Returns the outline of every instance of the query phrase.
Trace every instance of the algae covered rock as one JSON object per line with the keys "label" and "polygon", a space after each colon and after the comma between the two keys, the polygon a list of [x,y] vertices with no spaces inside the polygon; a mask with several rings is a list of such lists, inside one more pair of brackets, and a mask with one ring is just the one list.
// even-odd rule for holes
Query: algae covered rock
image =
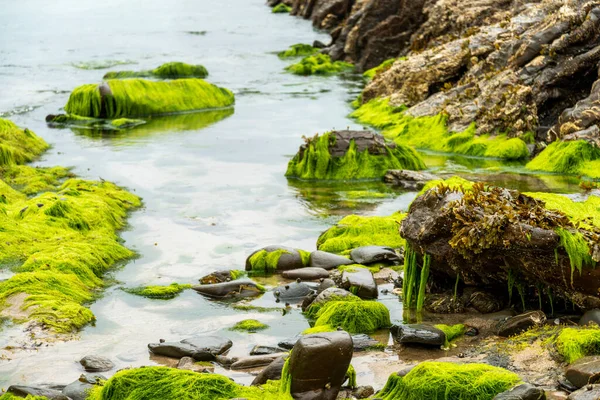
{"label": "algae covered rock", "polygon": [[285,246],[267,246],[252,253],[247,259],[245,265],[245,270],[249,272],[260,274],[269,274],[289,270],[302,268],[309,265],[310,253],[302,250],[290,248]]}
{"label": "algae covered rock", "polygon": [[359,297],[363,299],[376,299],[378,296],[378,288],[372,273],[368,268],[348,266],[342,272],[340,282],[340,286]]}
{"label": "algae covered rock", "polygon": [[312,46],[307,44],[303,44],[299,43],[300,44],[295,44],[291,46],[286,50],[282,51],[278,53],[278,57],[282,59],[308,56],[318,52],[318,49]]}
{"label": "algae covered rock", "polygon": [[123,71],[109,72],[104,75],[103,79],[143,78],[175,79],[186,78],[205,78],[209,75],[207,69],[201,65],[192,65],[181,62],[168,62],[154,69],[145,71]]}
{"label": "algae covered rock", "polygon": [[326,270],[330,270],[335,268],[341,265],[348,265],[353,263],[353,261],[347,258],[334,254],[324,251],[317,250],[311,253],[310,260],[310,267],[317,268],[321,268]]}
{"label": "algae covered rock", "polygon": [[340,61],[332,61],[328,55],[322,54],[313,54],[315,55],[306,56],[299,62],[286,67],[286,70],[294,74],[307,76],[308,75],[324,75],[324,76],[336,74],[345,71],[349,71],[353,69],[353,65],[352,64]]}
{"label": "algae covered rock", "polygon": [[249,279],[237,279],[239,280],[218,283],[193,286],[192,289],[205,296],[218,299],[239,298],[253,297],[261,295],[265,292],[265,288]]}
{"label": "algae covered rock", "polygon": [[393,338],[396,343],[405,344],[416,344],[429,346],[440,347],[447,343],[447,339],[445,333],[441,330],[437,328],[420,324],[414,324],[410,325],[393,325],[390,330]]}
{"label": "algae covered rock", "polygon": [[88,84],[77,87],[71,94],[65,108],[66,113],[83,117],[102,118],[112,119],[126,117],[139,117],[227,107],[234,104],[234,94],[226,89],[218,87],[200,79],[180,79],[172,81],[152,81],[140,79],[129,79],[123,80],[113,79],[100,84]]}
{"label": "algae covered rock", "polygon": [[333,131],[324,134],[308,138],[288,165],[286,176],[304,179],[337,180],[370,179],[382,178],[389,169],[411,169],[416,170],[423,169],[425,165],[419,155],[412,148],[387,142],[381,136],[369,131]]}

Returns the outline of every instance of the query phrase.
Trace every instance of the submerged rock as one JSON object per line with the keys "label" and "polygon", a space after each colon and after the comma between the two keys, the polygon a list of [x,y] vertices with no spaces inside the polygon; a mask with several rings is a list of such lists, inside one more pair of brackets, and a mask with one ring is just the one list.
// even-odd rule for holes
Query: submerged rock
{"label": "submerged rock", "polygon": [[513,336],[523,332],[533,327],[540,326],[546,322],[546,315],[541,311],[532,311],[515,316],[499,323],[497,333],[499,336],[506,337]]}
{"label": "submerged rock", "polygon": [[44,397],[50,400],[70,400],[67,396],[60,391],[52,389],[36,386],[12,385],[8,387],[7,392],[13,395],[18,397],[37,396]]}
{"label": "submerged rock", "polygon": [[192,287],[192,289],[205,296],[218,299],[233,298],[242,298],[259,296],[264,293],[264,288],[251,280],[247,279],[240,279],[238,280],[214,284],[210,284],[195,286]]}
{"label": "submerged rock", "polygon": [[576,361],[568,367],[565,373],[566,378],[576,387],[580,388],[588,384],[596,383],[600,381],[600,356],[590,356],[584,357]]}
{"label": "submerged rock", "polygon": [[323,278],[328,278],[330,274],[328,271],[322,268],[306,267],[306,268],[284,271],[282,273],[282,277],[289,279],[314,280],[317,280]]}
{"label": "submerged rock", "polygon": [[393,338],[396,343],[403,344],[417,344],[438,347],[443,346],[446,342],[446,334],[441,330],[430,326],[418,324],[411,325],[393,325],[390,329]]}
{"label": "submerged rock", "polygon": [[115,367],[114,363],[109,359],[105,357],[101,356],[93,355],[89,355],[84,357],[80,360],[80,364],[82,365],[87,372],[105,372],[110,370]]}
{"label": "submerged rock", "polygon": [[401,259],[395,251],[391,248],[383,246],[364,246],[357,248],[353,249],[350,253],[351,258],[358,264],[369,264],[373,263],[384,262],[399,263]]}
{"label": "submerged rock", "polygon": [[301,250],[283,246],[267,246],[252,253],[247,259],[245,265],[246,271],[263,274],[267,274],[303,268],[309,264],[310,253]]}
{"label": "submerged rock", "polygon": [[353,261],[345,257],[340,256],[335,254],[323,251],[318,250],[311,253],[310,260],[310,267],[321,268],[327,270],[334,269],[341,265],[346,265],[353,264]]}

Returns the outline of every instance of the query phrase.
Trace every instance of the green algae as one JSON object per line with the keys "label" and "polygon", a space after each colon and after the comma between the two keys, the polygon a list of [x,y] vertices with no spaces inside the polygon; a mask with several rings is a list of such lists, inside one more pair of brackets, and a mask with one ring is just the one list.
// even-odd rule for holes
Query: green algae
{"label": "green algae", "polygon": [[474,122],[463,132],[450,132],[447,127],[447,117],[444,113],[433,116],[413,117],[404,113],[406,106],[391,106],[388,99],[375,99],[363,104],[350,115],[363,124],[371,125],[382,130],[382,134],[387,138],[394,141],[398,144],[447,153],[453,153],[476,157],[496,158],[506,160],[522,160],[530,157],[526,142],[520,138],[509,138],[506,134],[488,135],[476,135],[476,128]]}
{"label": "green algae", "polygon": [[[319,302],[315,301],[308,307],[304,313],[308,319],[317,319],[322,308],[329,302],[333,301],[340,302],[344,301],[347,302],[362,301],[362,299],[357,296],[353,294],[346,296],[333,296],[324,302]],[[336,326],[331,328],[337,328]]]}
{"label": "green algae", "polygon": [[434,327],[444,332],[446,337],[446,346],[448,346],[450,342],[464,335],[465,331],[465,326],[462,324],[450,325],[442,324],[433,325]]}
{"label": "green algae", "polygon": [[101,386],[93,387],[87,400],[138,400],[161,399],[196,400],[224,400],[236,398],[245,398],[249,400],[292,400],[288,392],[282,391],[278,381],[270,381],[265,385],[257,387],[245,387],[237,384],[229,378],[219,374],[205,374],[165,367],[143,367],[139,368],[122,370],[118,372]]}
{"label": "green algae", "polygon": [[432,180],[426,183],[422,190],[418,193],[417,197],[422,195],[431,189],[443,185],[448,188],[455,191],[467,192],[472,190],[474,182],[465,179],[457,176],[454,176],[447,179]]}
{"label": "green algae", "polygon": [[279,3],[279,4],[272,8],[271,12],[274,13],[284,13],[288,14],[291,12],[292,8],[289,6],[283,3]]}
{"label": "green algae", "polygon": [[205,79],[208,75],[208,71],[203,65],[192,65],[181,62],[170,62],[161,65],[155,69],[143,71],[112,71],[105,74],[103,79],[143,78],[175,79],[186,78],[200,78]]}
{"label": "green algae", "polygon": [[550,172],[554,173],[583,175],[592,178],[600,178],[600,148],[588,143],[585,140],[567,142],[559,141],[554,142],[549,145],[536,157],[526,165],[527,170]]}
{"label": "green algae", "polygon": [[349,215],[345,217],[332,227],[320,235],[317,241],[317,249],[320,250],[335,253],[342,253],[358,247],[372,245],[384,246],[394,248],[400,248],[405,245],[405,241],[400,236],[398,231],[400,223],[405,217],[406,213],[396,213],[386,217]]}
{"label": "green algae", "polygon": [[59,167],[33,167],[21,165],[12,165],[8,166],[0,167],[0,179],[13,188],[26,195],[33,195],[45,191],[56,191],[65,178],[70,178],[74,177],[69,168]]}
{"label": "green algae", "polygon": [[282,51],[277,54],[279,58],[284,59],[288,58],[301,57],[309,56],[318,52],[318,49],[311,46],[311,45],[299,43],[300,44],[295,44],[291,46],[286,50]]}
{"label": "green algae", "polygon": [[573,279],[574,271],[577,270],[581,276],[584,265],[585,267],[594,267],[595,263],[592,258],[589,246],[586,240],[580,232],[572,232],[566,229],[560,228],[555,231],[560,236],[560,244],[566,251],[569,257],[571,269],[571,283],[573,283]]}
{"label": "green algae", "polygon": [[231,307],[236,310],[243,311],[262,312],[260,313],[267,312],[278,311],[280,312],[286,309],[282,307],[267,307],[257,306],[250,304],[233,304]]}
{"label": "green algae", "polygon": [[118,131],[135,127],[146,123],[146,121],[139,119],[121,118],[110,120],[98,118],[84,117],[73,114],[60,114],[56,115],[50,115],[46,117],[46,121],[50,127],[69,127],[86,129],[104,131]]}
{"label": "green algae", "polygon": [[386,155],[373,155],[368,150],[358,151],[354,140],[351,140],[350,145],[345,155],[341,157],[335,157],[331,156],[329,148],[335,138],[330,132],[321,135],[317,135],[312,138],[306,139],[306,148],[298,152],[289,162],[285,176],[309,180],[344,180],[381,179],[389,169],[402,169],[419,170],[424,169],[425,165],[419,155],[411,148],[401,145],[393,147],[385,147]]}
{"label": "green algae", "polygon": [[376,199],[389,198],[394,197],[394,193],[383,193],[374,191],[364,190],[358,190],[354,191],[350,191],[344,192],[344,196],[350,199]]}
{"label": "green algae", "polygon": [[323,326],[340,327],[350,333],[369,333],[382,328],[388,328],[391,324],[389,311],[384,304],[374,301],[348,301],[345,299],[342,301],[329,301],[321,307],[316,316],[315,327]]}
{"label": "green algae", "polygon": [[558,211],[566,215],[575,227],[588,230],[592,230],[595,228],[600,228],[600,197],[596,196],[589,196],[586,200],[581,202],[575,201],[563,195],[551,193],[535,192],[529,192],[525,194],[539,200],[544,201],[547,209]]}
{"label": "green algae", "polygon": [[356,372],[353,366],[350,364],[346,373],[347,382],[347,386],[353,389],[357,388],[357,377]]}
{"label": "green algae", "polygon": [[269,326],[260,322],[260,321],[253,319],[248,319],[237,322],[234,326],[230,328],[230,330],[237,331],[255,332],[261,330],[267,329]]}
{"label": "green algae", "polygon": [[457,364],[446,362],[422,362],[402,378],[394,373],[389,378],[385,386],[375,397],[385,400],[492,400],[496,395],[509,389],[521,382],[519,375],[504,369],[484,364],[473,363],[469,364]]}
{"label": "green algae", "polygon": [[256,252],[250,256],[249,261],[251,267],[250,271],[254,273],[258,273],[267,275],[274,273],[277,269],[278,264],[279,260],[283,254],[291,254],[289,251],[281,249],[269,252],[269,251],[263,249]]}
{"label": "green algae", "polygon": [[556,339],[556,346],[558,351],[564,358],[567,363],[572,363],[583,357],[591,355],[596,355],[600,354],[600,329],[596,327],[590,327],[588,328],[566,328],[561,331]]}
{"label": "green algae", "polygon": [[43,396],[37,396],[27,395],[24,399],[23,397],[14,395],[10,393],[6,393],[0,396],[0,400],[24,400],[22,399],[29,400],[48,400],[48,398]]}
{"label": "green algae", "polygon": [[34,160],[49,147],[47,143],[28,129],[21,129],[11,121],[0,118],[0,166],[19,164],[23,164]]}
{"label": "green algae", "polygon": [[308,328],[300,333],[303,335],[313,334],[317,333],[332,332],[337,330],[338,329],[334,327],[329,325],[323,325],[321,326],[317,326],[309,328]]}
{"label": "green algae", "polygon": [[352,64],[340,61],[332,62],[330,56],[325,54],[316,54],[305,57],[299,62],[286,67],[286,70],[294,74],[306,76],[311,75],[322,75],[326,76],[336,74],[345,71],[351,71],[354,67]]}
{"label": "green algae", "polygon": [[170,81],[161,81],[157,82],[140,79],[134,79],[118,80],[114,79],[106,82],[112,94],[101,96],[99,86],[94,84],[82,85],[73,91],[65,107],[67,113],[85,117],[116,119],[126,117],[133,117],[150,116],[232,106],[234,102],[234,96],[232,92],[226,89],[215,86],[200,79],[181,79]]}
{"label": "green algae", "polygon": [[407,58],[403,57],[399,57],[401,58],[394,58],[388,59],[384,61],[379,65],[366,71],[363,73],[363,77],[367,78],[368,79],[373,79],[376,75],[389,69],[396,61],[400,60],[404,60]]}
{"label": "green algae", "polygon": [[169,285],[163,286],[145,286],[133,288],[122,288],[126,292],[135,295],[153,299],[172,299],[176,297],[185,290],[191,288],[191,284],[180,284],[174,283]]}

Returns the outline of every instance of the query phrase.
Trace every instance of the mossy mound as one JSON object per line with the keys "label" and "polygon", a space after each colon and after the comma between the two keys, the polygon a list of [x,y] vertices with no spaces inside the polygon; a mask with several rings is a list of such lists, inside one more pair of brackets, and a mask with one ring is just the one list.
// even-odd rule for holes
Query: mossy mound
{"label": "mossy mound", "polygon": [[553,142],[536,157],[526,165],[526,168],[533,171],[540,171],[564,174],[570,174],[581,175],[593,178],[600,178],[600,148],[597,147],[583,140],[566,142],[560,141]]}
{"label": "mossy mound", "polygon": [[57,115],[49,115],[46,117],[46,121],[50,127],[70,127],[95,130],[110,131],[110,130],[117,131],[131,128],[147,123],[143,120],[127,118],[121,118],[109,120],[105,119],[79,116],[74,114],[59,114]]}
{"label": "mossy mound", "polygon": [[572,363],[583,357],[591,355],[600,355],[600,329],[595,327],[591,327],[589,328],[564,328],[559,334],[556,340],[556,346],[558,351],[564,358],[567,363]]}
{"label": "mossy mound", "polygon": [[405,213],[396,213],[387,217],[371,216],[367,217],[355,215],[346,216],[335,225],[320,235],[317,241],[317,249],[320,250],[335,253],[343,253],[358,247],[372,245],[384,246],[394,248],[400,248],[404,246],[405,242],[398,233],[398,229],[399,225],[406,215]]}
{"label": "mossy mound", "polygon": [[7,184],[16,190],[26,195],[31,195],[39,193],[43,191],[56,191],[65,178],[70,178],[74,177],[69,168],[59,167],[33,167],[21,165],[8,166],[0,167],[0,178]]}
{"label": "mossy mound", "polygon": [[23,164],[34,160],[49,147],[47,143],[28,129],[22,129],[18,127],[11,121],[0,118],[0,166],[8,165]]}
{"label": "mossy mound", "polygon": [[340,327],[344,330],[350,333],[368,333],[391,326],[389,309],[383,304],[375,301],[347,301],[345,299],[342,301],[330,301],[324,304],[317,313],[314,327],[319,327],[323,326],[332,327]]}
{"label": "mossy mound", "polygon": [[462,324],[450,325],[442,324],[438,324],[434,326],[434,327],[444,332],[446,336],[446,345],[447,345],[454,340],[464,335],[465,331],[465,326]]}
{"label": "mossy mound", "polygon": [[293,74],[306,76],[311,75],[331,75],[346,71],[351,71],[354,67],[352,64],[340,61],[332,61],[329,55],[321,54],[314,54],[304,58],[299,62],[286,67],[286,70],[293,73]]}
{"label": "mossy mound", "polygon": [[[329,302],[333,301],[340,302],[344,301],[345,302],[355,302],[362,301],[362,299],[355,295],[349,295],[344,297],[340,296],[334,296],[323,302],[314,301],[306,310],[304,314],[307,318],[312,319],[317,319],[322,308]],[[325,327],[322,327],[323,331],[327,331]],[[333,329],[338,327],[331,327]],[[315,330],[318,327],[314,327]],[[317,333],[316,331],[312,333]]]}
{"label": "mossy mound", "polygon": [[281,3],[272,8],[272,13],[285,13],[289,14],[291,12],[292,8],[289,6],[283,3]]}
{"label": "mossy mound", "polygon": [[132,288],[124,288],[123,290],[128,293],[135,295],[149,298],[154,299],[172,299],[178,296],[182,292],[187,289],[191,288],[191,284],[182,284],[172,283],[174,284],[163,286],[147,286]]}
{"label": "mossy mound", "polygon": [[[310,252],[299,249],[295,249],[283,247],[280,248],[276,246],[272,247],[270,246],[255,252],[249,256],[246,262],[246,270],[252,274],[265,275],[269,275],[275,273],[280,269],[293,269],[305,267],[310,264]],[[285,261],[279,259],[286,255]],[[286,267],[289,262],[290,268]]]}
{"label": "mossy mound", "polygon": [[103,79],[143,78],[177,79],[184,78],[200,78],[205,79],[208,75],[208,71],[203,65],[192,65],[181,62],[168,62],[152,70],[140,71],[112,71],[105,74]]}
{"label": "mossy mound", "polygon": [[24,398],[19,396],[14,395],[10,393],[5,393],[4,395],[0,396],[0,400],[24,400],[22,399],[29,400],[48,400],[48,398],[43,396],[36,396],[28,395]]}
{"label": "mossy mound", "polygon": [[375,397],[385,400],[420,400],[424,399],[433,400],[492,400],[496,395],[509,389],[521,382],[519,376],[507,370],[485,364],[458,364],[443,362],[422,362],[403,377],[393,374],[389,378],[385,386]]}
{"label": "mossy mound", "polygon": [[138,400],[161,399],[196,400],[223,400],[237,398],[245,398],[249,400],[292,400],[291,396],[280,390],[279,381],[270,381],[261,387],[245,387],[237,384],[229,378],[218,374],[205,374],[165,367],[141,367],[143,368],[130,369],[119,371],[102,386],[95,387],[91,390],[88,400]]}
{"label": "mossy mound", "polygon": [[350,115],[362,123],[382,129],[382,134],[387,138],[399,144],[447,153],[453,153],[477,157],[485,157],[509,160],[522,160],[528,158],[530,154],[525,140],[521,138],[510,138],[503,134],[493,135],[476,135],[476,128],[474,123],[465,131],[457,133],[449,131],[447,127],[447,116],[440,114],[435,116],[413,117],[404,113],[406,107],[402,106],[396,107],[389,105],[389,99],[375,99],[363,104]]}
{"label": "mossy mound", "polygon": [[[424,169],[425,165],[420,156],[412,149],[403,145],[387,144],[382,140],[371,134],[372,138],[364,138],[360,137],[360,132],[348,131],[330,132],[307,139],[299,151],[290,161],[285,176],[309,180],[344,180],[381,179],[389,169],[404,169],[417,170]],[[336,143],[341,137],[349,139],[349,146],[342,152],[336,151]],[[372,148],[362,145],[366,142],[374,143]],[[373,153],[373,148],[377,148],[377,152]],[[367,137],[370,133],[363,133]]]}
{"label": "mossy mound", "polygon": [[256,331],[267,329],[269,326],[257,320],[253,319],[248,319],[237,322],[234,326],[229,329],[235,331],[258,332]]}
{"label": "mossy mound", "polygon": [[233,105],[234,101],[234,96],[232,92],[226,89],[215,86],[200,79],[181,79],[170,81],[161,81],[157,82],[140,79],[128,79],[124,80],[109,80],[102,85],[90,84],[80,86],[73,91],[65,107],[67,113],[85,117],[116,119],[121,118],[160,115],[165,114],[226,107]]}
{"label": "mossy mound", "polygon": [[278,53],[278,57],[282,59],[298,57],[303,57],[307,56],[312,55],[318,52],[318,49],[311,46],[312,45],[298,43],[300,44],[295,44],[291,46],[286,50]]}

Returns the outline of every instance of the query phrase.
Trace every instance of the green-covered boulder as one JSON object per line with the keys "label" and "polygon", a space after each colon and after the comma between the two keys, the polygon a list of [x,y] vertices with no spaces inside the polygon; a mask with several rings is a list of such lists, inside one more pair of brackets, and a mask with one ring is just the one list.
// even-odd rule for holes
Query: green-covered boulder
{"label": "green-covered boulder", "polygon": [[207,69],[201,65],[193,65],[180,62],[168,62],[152,70],[138,71],[112,71],[105,74],[103,79],[143,78],[171,79],[190,78],[205,78],[209,75]]}

